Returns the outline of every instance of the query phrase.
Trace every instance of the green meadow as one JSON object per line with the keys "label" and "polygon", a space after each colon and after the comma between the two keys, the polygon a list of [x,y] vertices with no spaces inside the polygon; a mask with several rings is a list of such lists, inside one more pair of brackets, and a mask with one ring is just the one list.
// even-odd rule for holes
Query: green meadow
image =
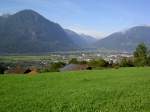
{"label": "green meadow", "polygon": [[0,56],[0,61],[5,62],[12,62],[25,61],[36,61],[47,60],[51,60],[51,56],[26,56],[22,55],[24,56]]}
{"label": "green meadow", "polygon": [[122,68],[118,69],[96,70],[90,71],[68,72],[48,73],[44,73],[36,75],[0,75],[0,112],[150,112],[150,68],[148,67],[142,68]]}

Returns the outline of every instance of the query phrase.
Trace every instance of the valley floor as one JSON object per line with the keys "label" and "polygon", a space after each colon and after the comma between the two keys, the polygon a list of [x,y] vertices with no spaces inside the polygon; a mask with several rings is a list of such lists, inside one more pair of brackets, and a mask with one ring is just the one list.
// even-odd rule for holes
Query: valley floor
{"label": "valley floor", "polygon": [[12,75],[14,76],[8,75],[0,76],[0,112],[150,112],[150,68],[147,67],[143,68],[125,68],[105,70],[88,71],[74,72],[47,73],[36,75]]}

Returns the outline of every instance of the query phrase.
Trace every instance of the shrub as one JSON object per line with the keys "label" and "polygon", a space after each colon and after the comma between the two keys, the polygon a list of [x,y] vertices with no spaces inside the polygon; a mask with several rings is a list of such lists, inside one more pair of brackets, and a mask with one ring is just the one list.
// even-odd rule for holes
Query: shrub
{"label": "shrub", "polygon": [[134,65],[134,63],[132,59],[128,58],[123,58],[120,63],[120,66],[123,67],[133,67]]}
{"label": "shrub", "polygon": [[69,64],[79,64],[78,60],[76,58],[72,58],[69,62]]}
{"label": "shrub", "polygon": [[91,60],[89,63],[90,66],[95,67],[108,67],[109,63],[103,59],[101,58],[97,60]]}
{"label": "shrub", "polygon": [[59,63],[52,63],[50,68],[50,72],[59,72],[59,69],[65,66],[66,64],[62,62],[57,62]]}
{"label": "shrub", "polygon": [[87,64],[87,61],[80,61],[79,64]]}
{"label": "shrub", "polygon": [[0,63],[0,74],[4,74],[5,70],[7,70],[7,68],[5,64],[4,63]]}

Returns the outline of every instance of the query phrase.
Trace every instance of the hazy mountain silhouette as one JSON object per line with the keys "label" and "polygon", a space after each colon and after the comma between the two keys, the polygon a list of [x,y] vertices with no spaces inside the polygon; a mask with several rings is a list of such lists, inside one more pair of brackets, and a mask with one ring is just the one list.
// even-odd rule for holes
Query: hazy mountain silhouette
{"label": "hazy mountain silhouette", "polygon": [[138,44],[143,42],[147,45],[150,46],[150,27],[148,26],[138,26],[131,28],[123,32],[117,32],[112,34],[108,36],[103,39],[100,40],[95,43],[96,47],[110,49],[117,50],[132,51],[135,49]]}
{"label": "hazy mountain silhouette", "polygon": [[97,40],[97,39],[91,36],[90,36],[83,34],[79,34],[71,30],[67,29],[65,29],[65,30],[68,35],[73,41],[73,42],[81,48],[88,48],[92,46],[92,44],[96,42]]}

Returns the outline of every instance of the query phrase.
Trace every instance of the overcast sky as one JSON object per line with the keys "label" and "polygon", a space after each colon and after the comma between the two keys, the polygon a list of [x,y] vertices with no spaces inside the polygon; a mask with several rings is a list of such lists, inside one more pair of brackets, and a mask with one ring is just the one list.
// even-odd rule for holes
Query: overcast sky
{"label": "overcast sky", "polygon": [[21,10],[26,9],[32,9],[36,11],[50,20],[59,23],[62,27],[66,28],[71,29],[79,33],[83,33],[88,34],[94,36],[98,38],[104,37],[104,36],[116,31],[124,30],[131,27],[139,25],[149,25],[150,23],[150,0],[0,0],[0,14],[7,13],[14,13]]}

